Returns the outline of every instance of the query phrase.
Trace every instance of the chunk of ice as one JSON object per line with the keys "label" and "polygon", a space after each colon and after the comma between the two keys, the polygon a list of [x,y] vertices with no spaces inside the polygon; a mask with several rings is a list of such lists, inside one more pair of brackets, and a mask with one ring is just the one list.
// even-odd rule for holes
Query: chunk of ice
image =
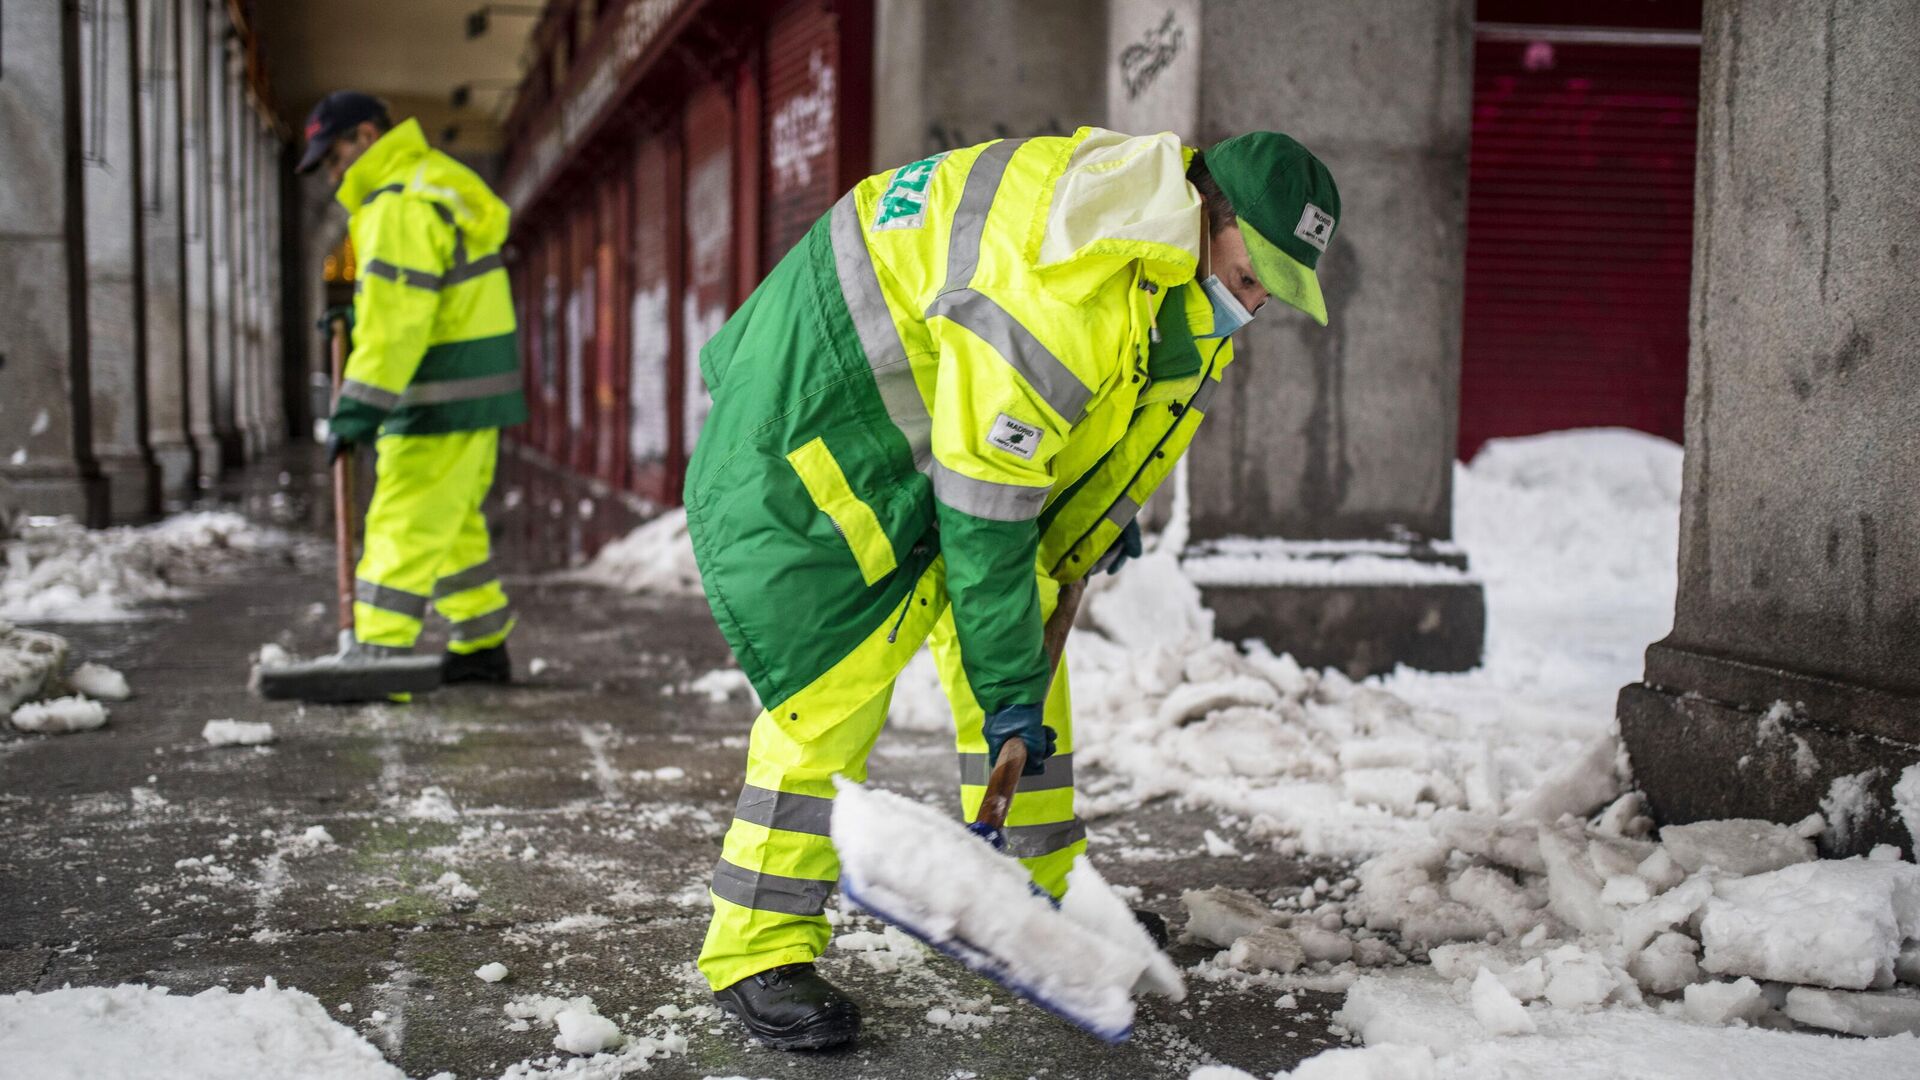
{"label": "chunk of ice", "polygon": [[1710,972],[1845,989],[1886,988],[1895,982],[1894,966],[1905,940],[1920,936],[1920,865],[1852,859],[1803,863],[1761,875],[1720,882],[1702,920],[1703,967]]}
{"label": "chunk of ice", "polygon": [[1491,1035],[1497,1036],[1535,1033],[1536,1028],[1533,1019],[1525,1007],[1503,984],[1499,978],[1485,968],[1481,968],[1475,978],[1470,993],[1470,1000],[1476,1020]]}

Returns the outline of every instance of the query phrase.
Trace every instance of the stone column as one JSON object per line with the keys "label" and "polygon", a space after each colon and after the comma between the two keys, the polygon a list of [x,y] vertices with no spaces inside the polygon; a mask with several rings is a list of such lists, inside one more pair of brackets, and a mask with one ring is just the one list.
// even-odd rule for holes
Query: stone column
{"label": "stone column", "polygon": [[1344,217],[1318,270],[1331,318],[1328,328],[1276,306],[1235,338],[1238,358],[1188,458],[1193,551],[1223,556],[1189,564],[1226,638],[1259,637],[1308,664],[1340,667],[1354,676],[1389,670],[1400,663],[1439,671],[1477,666],[1484,633],[1484,594],[1450,541],[1465,247],[1465,193],[1470,122],[1473,3],[1468,0],[1385,0],[1358,6],[1339,0],[1297,0],[1281,9],[1260,0],[1206,0],[1196,5],[1124,5],[1111,61],[1115,84],[1142,86],[1122,111],[1179,124],[1185,98],[1196,101],[1199,145],[1256,128],[1282,131],[1299,139],[1326,162],[1340,187]]}
{"label": "stone column", "polygon": [[158,470],[161,496],[166,501],[182,500],[192,492],[195,475],[192,446],[187,433],[187,378],[186,374],[182,157],[182,87],[180,57],[180,0],[139,0],[136,16],[141,59],[142,201],[148,445]]}
{"label": "stone column", "polygon": [[83,172],[81,163],[80,32],[78,8],[71,3],[0,4],[0,62],[5,65],[0,84],[0,264],[0,375],[7,389],[0,407],[0,459],[15,505],[29,513],[70,514],[89,524],[105,523],[108,491],[94,459],[88,361],[87,258]]}
{"label": "stone column", "polygon": [[211,272],[209,319],[213,380],[212,422],[219,451],[218,465],[223,473],[240,466],[245,461],[235,414],[236,337],[234,312],[236,263],[234,238],[236,219],[234,107],[236,101],[228,49],[231,30],[223,8],[209,8],[207,28],[209,85],[209,237]]}
{"label": "stone column", "polygon": [[94,454],[108,483],[109,517],[116,522],[142,521],[158,512],[158,473],[146,446],[146,395],[142,218],[140,211],[140,131],[136,109],[138,76],[135,61],[132,0],[98,0],[78,6],[81,23],[81,153],[86,220],[88,344]]}
{"label": "stone column", "polygon": [[1648,649],[1644,679],[1620,694],[1619,719],[1638,781],[1662,821],[1753,816],[1788,822],[1824,808],[1830,823],[1821,845],[1830,854],[1860,852],[1877,842],[1914,845],[1892,813],[1889,787],[1920,755],[1920,313],[1920,96],[1920,6],[1901,0],[1756,5],[1710,0],[1705,10],[1694,245],[1691,352],[1676,616],[1672,634]]}
{"label": "stone column", "polygon": [[212,0],[181,0],[180,38],[182,45],[183,99],[183,214],[186,326],[184,337],[188,386],[188,424],[198,472],[196,482],[203,486],[219,476],[222,462],[215,420],[212,280],[213,272],[212,218],[215,214],[212,183],[213,95],[209,26],[209,16],[223,18],[225,14],[209,10]]}
{"label": "stone column", "polygon": [[1040,4],[1001,0],[879,0],[875,7],[874,168],[890,168],[935,152],[1000,137],[1071,134],[1078,126],[1104,122],[1104,77],[1098,48],[1106,35],[1106,4],[1100,0],[1053,0]]}
{"label": "stone column", "polygon": [[290,414],[286,394],[287,357],[303,355],[283,334],[282,319],[285,285],[282,260],[283,192],[281,169],[281,143],[275,131],[265,130],[258,155],[261,174],[262,211],[259,224],[262,248],[261,334],[264,343],[262,405],[264,447],[275,448],[286,442]]}
{"label": "stone column", "polygon": [[254,117],[246,95],[244,67],[239,62],[237,42],[229,42],[229,64],[233,90],[232,143],[230,166],[233,211],[232,224],[234,359],[234,421],[236,440],[243,461],[257,456],[257,424],[254,399],[257,370],[257,340],[253,316],[256,297],[254,227],[257,210],[254,165]]}

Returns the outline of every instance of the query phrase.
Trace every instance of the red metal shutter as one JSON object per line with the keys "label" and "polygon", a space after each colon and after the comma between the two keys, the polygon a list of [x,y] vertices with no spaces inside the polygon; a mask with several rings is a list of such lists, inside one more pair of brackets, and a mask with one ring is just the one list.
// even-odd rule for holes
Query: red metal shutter
{"label": "red metal shutter", "polygon": [[1468,207],[1459,453],[1467,459],[1489,438],[1577,427],[1629,426],[1678,440],[1682,434],[1687,362],[1692,209],[1699,52],[1697,46],[1488,39],[1477,40]]}
{"label": "red metal shutter", "polygon": [[685,292],[681,305],[682,361],[685,382],[682,451],[689,454],[712,401],[699,374],[698,351],[723,325],[732,308],[734,263],[733,210],[733,109],[729,95],[710,83],[692,94],[684,112],[683,131],[685,161],[683,241]]}
{"label": "red metal shutter", "polygon": [[596,266],[597,274],[594,397],[594,476],[617,487],[622,484],[625,461],[621,401],[623,396],[624,364],[620,363],[626,320],[623,249],[628,232],[624,218],[625,187],[629,174],[625,168],[604,172],[596,185]]}
{"label": "red metal shutter", "polygon": [[543,439],[539,447],[550,461],[562,461],[565,442],[565,383],[564,374],[567,333],[566,320],[569,273],[566,219],[560,216],[547,223],[545,268],[541,301],[543,326],[543,366],[540,407],[543,414]]}
{"label": "red metal shutter", "polygon": [[762,206],[763,264],[769,270],[798,241],[841,192],[837,174],[840,151],[838,106],[841,71],[839,21],[826,0],[795,0],[775,15],[767,31],[765,55],[763,152],[765,156],[766,197]]}
{"label": "red metal shutter", "polygon": [[567,364],[565,372],[567,444],[559,462],[579,474],[588,472],[592,462],[592,369],[596,324],[594,304],[597,291],[597,272],[594,261],[594,208],[589,191],[584,198],[574,197],[571,218],[572,279],[569,287]]}
{"label": "red metal shutter", "polygon": [[655,136],[640,141],[633,163],[632,289],[629,301],[630,339],[627,438],[631,488],[644,497],[662,503],[672,502],[672,422],[677,403],[671,371],[675,357],[672,295],[674,291],[673,235],[678,226],[673,210],[672,160],[665,137]]}

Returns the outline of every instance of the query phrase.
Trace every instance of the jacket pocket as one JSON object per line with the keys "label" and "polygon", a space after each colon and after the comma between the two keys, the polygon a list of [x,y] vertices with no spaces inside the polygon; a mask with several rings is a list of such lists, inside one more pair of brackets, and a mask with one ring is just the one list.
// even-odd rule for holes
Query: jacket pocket
{"label": "jacket pocket", "polygon": [[822,438],[817,437],[786,455],[816,506],[827,515],[848,546],[866,584],[871,586],[893,572],[898,565],[895,551],[872,508],[853,493],[840,466]]}

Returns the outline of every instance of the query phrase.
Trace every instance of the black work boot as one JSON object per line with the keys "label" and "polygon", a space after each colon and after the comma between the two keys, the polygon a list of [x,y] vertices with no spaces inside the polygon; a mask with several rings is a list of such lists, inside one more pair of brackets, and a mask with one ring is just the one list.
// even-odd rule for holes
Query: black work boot
{"label": "black work boot", "polygon": [[506,642],[493,647],[465,654],[448,651],[443,658],[443,684],[474,682],[505,684],[512,682],[512,668]]}
{"label": "black work boot", "polygon": [[852,1041],[859,1032],[860,1014],[856,1004],[815,971],[812,963],[791,963],[752,975],[713,993],[721,1008],[739,1018],[754,1036],[773,1048],[785,1050],[825,1049]]}
{"label": "black work boot", "polygon": [[1164,950],[1168,945],[1170,938],[1169,930],[1163,917],[1145,909],[1133,909],[1132,914],[1136,920],[1148,934],[1158,948]]}

